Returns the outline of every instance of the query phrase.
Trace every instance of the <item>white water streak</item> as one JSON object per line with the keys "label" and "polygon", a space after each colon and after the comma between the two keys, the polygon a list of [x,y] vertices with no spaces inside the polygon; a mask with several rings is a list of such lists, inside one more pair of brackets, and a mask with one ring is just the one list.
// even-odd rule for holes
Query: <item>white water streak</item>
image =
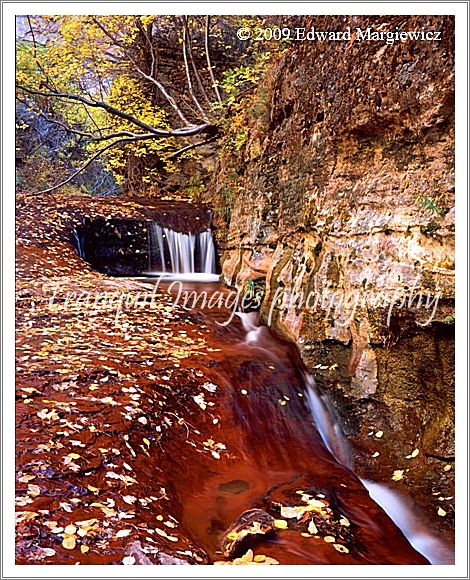
{"label": "white water streak", "polygon": [[[188,274],[198,273],[215,274],[216,270],[216,257],[214,241],[211,230],[207,230],[198,234],[179,232],[167,228],[163,228],[155,223],[149,225],[149,271],[157,273]],[[167,268],[166,259],[167,254],[170,262]]]}
{"label": "white water streak", "polygon": [[361,481],[368,491],[371,497],[387,514],[406,537],[412,546],[420,553],[428,559],[431,564],[454,564],[454,553],[439,539],[428,530],[426,523],[422,521],[422,515],[416,512],[410,499],[403,496],[382,483],[373,482],[362,478]]}
{"label": "white water streak", "polygon": [[[406,537],[413,547],[433,564],[454,564],[454,552],[434,534],[430,530],[431,526],[413,504],[410,498],[389,488],[384,484],[361,479],[362,483],[371,497],[385,512]],[[306,399],[315,425],[326,447],[338,461],[353,471],[352,450],[347,440],[343,435],[341,427],[333,409],[329,403],[320,393],[312,376],[305,372]],[[237,313],[241,319],[246,335],[246,342],[255,345],[259,338],[262,327],[258,323],[257,313]]]}

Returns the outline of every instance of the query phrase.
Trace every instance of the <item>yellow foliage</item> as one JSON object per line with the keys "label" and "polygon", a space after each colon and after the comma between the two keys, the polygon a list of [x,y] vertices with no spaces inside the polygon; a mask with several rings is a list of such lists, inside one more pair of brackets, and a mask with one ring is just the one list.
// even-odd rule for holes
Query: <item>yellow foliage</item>
{"label": "yellow foliage", "polygon": [[[147,42],[140,29],[144,30],[154,22],[165,17],[124,15],[108,16],[77,15],[71,16],[55,16],[30,17],[38,43],[19,42],[17,49],[17,83],[33,89],[44,90],[44,80],[57,91],[80,94],[98,101],[103,101],[153,127],[163,129],[170,129],[166,113],[155,104],[155,87],[140,77],[134,66],[134,60],[140,53],[140,44]],[[127,176],[132,172],[134,187],[151,185],[165,172],[173,172],[177,168],[168,156],[177,149],[186,145],[190,141],[163,138],[145,140],[118,146],[106,152],[105,164],[113,173],[118,184],[124,185]],[[130,122],[110,114],[97,107],[86,107],[81,103],[54,98],[54,109],[69,125],[79,127],[83,130],[96,133],[97,127],[106,127],[105,134],[123,131],[142,133],[142,129]],[[39,111],[49,108],[43,98],[39,96],[29,105]],[[93,142],[88,146],[91,153],[103,147],[103,142]],[[195,153],[191,151],[180,157],[192,157]]]}
{"label": "yellow foliage", "polygon": [[[139,141],[109,150],[106,156],[106,163],[109,169],[112,170],[118,183],[122,185],[131,158],[137,158],[141,163],[140,179],[143,184],[149,185],[158,179],[162,171],[173,172],[176,168],[174,164],[168,157],[177,147],[176,139],[170,138],[162,138]],[[153,104],[149,89],[139,80],[125,74],[114,79],[107,102],[120,110],[130,114],[149,125],[161,129],[170,129],[166,113],[160,108]],[[123,131],[140,132],[133,123],[109,114],[105,122],[111,132]],[[93,144],[93,149],[102,145]]]}

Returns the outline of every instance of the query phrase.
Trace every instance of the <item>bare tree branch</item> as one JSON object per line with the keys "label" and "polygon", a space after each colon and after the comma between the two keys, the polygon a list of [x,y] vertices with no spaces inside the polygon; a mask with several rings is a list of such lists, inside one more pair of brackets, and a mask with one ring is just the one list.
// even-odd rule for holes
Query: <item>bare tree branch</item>
{"label": "bare tree branch", "polygon": [[45,71],[38,58],[37,51],[37,43],[34,32],[31,20],[29,15],[27,15],[27,19],[30,31],[32,37],[33,49],[33,57],[35,61],[35,62],[39,69],[43,74],[47,83],[49,83],[49,77],[46,71]]}
{"label": "bare tree branch", "polygon": [[150,72],[150,76],[154,77],[156,71],[155,69],[156,61],[154,49],[151,36],[151,30],[152,24],[150,23],[147,27],[146,31],[142,23],[138,17],[135,17],[135,23],[145,38],[150,50],[151,59]]}
{"label": "bare tree branch", "polygon": [[216,140],[218,138],[215,136],[211,138],[204,141],[188,145],[180,149],[168,156],[168,159],[172,159],[176,158],[187,151],[197,148],[210,143]]}
{"label": "bare tree branch", "polygon": [[99,27],[106,36],[111,39],[114,44],[122,49],[125,55],[132,64],[137,72],[144,78],[155,85],[170,104],[185,125],[190,124],[177,104],[175,100],[168,92],[162,84],[153,76],[149,75],[143,71],[129,53],[125,44],[113,35],[94,17],[92,17],[92,21]]}
{"label": "bare tree branch", "polygon": [[[61,127],[68,132],[79,136],[86,137],[94,141],[102,141],[122,137],[137,137],[140,135],[127,131],[121,131],[105,135],[102,134],[102,128],[96,127],[100,134],[98,137],[91,132],[82,131],[71,127],[63,121],[49,117],[41,111],[34,110],[34,113],[44,119],[46,122],[57,125]],[[28,102],[18,97],[17,98],[18,101],[29,107]]]}
{"label": "bare tree branch", "polygon": [[30,94],[47,97],[66,99],[80,102],[91,107],[98,107],[104,109],[107,113],[113,114],[130,122],[143,129],[150,132],[155,132],[156,129],[137,119],[131,115],[123,112],[108,104],[103,101],[95,101],[95,100],[71,93],[64,93],[56,91],[47,92],[29,88],[21,85],[17,85],[18,88]]}
{"label": "bare tree branch", "polygon": [[[106,151],[115,146],[138,141],[143,140],[155,139],[157,137],[152,133],[148,134],[144,134],[121,138],[107,145],[99,150],[89,159],[65,180],[51,187],[41,191],[35,192],[34,195],[37,195],[49,193],[69,183],[77,176],[86,169],[89,165]],[[173,159],[190,150],[207,144],[215,140],[218,137],[214,136],[204,141],[186,146],[175,152],[168,157],[168,159]]]}
{"label": "bare tree branch", "polygon": [[[88,109],[84,104],[80,103],[79,105],[85,112],[87,116],[95,127],[98,132],[99,132],[100,136],[102,136],[102,131],[106,129],[99,127],[93,116]],[[100,90],[100,94],[102,94],[101,89]]]}
{"label": "bare tree branch", "polygon": [[183,29],[183,51],[184,69],[186,72],[186,78],[188,85],[189,93],[194,102],[196,106],[199,110],[204,120],[207,121],[209,120],[199,100],[194,93],[193,84],[191,78],[191,74],[189,70],[188,57],[188,30],[186,18],[185,16],[182,17]]}
{"label": "bare tree branch", "polygon": [[184,15],[182,18],[182,31],[183,39],[182,45],[183,57],[187,81],[189,92],[194,102],[201,113],[202,117],[205,121],[209,121],[205,111],[197,98],[194,92],[191,77],[188,61],[188,32],[187,19]]}
{"label": "bare tree branch", "polygon": [[156,139],[155,135],[153,133],[149,134],[143,134],[136,137],[118,139],[112,143],[107,144],[107,145],[96,152],[93,156],[71,175],[66,179],[59,183],[51,187],[44,190],[33,193],[36,195],[45,194],[55,190],[65,185],[70,182],[78,175],[86,169],[90,164],[107,150],[117,145],[125,143],[129,143],[141,140],[148,139]]}
{"label": "bare tree branch", "polygon": [[209,106],[211,106],[211,102],[208,96],[203,83],[200,75],[193,55],[192,48],[192,42],[190,30],[189,25],[189,16],[183,16],[187,32],[188,42],[188,53],[189,57],[194,73],[196,79],[201,93]]}
{"label": "bare tree branch", "polygon": [[173,97],[171,96],[162,84],[157,79],[152,76],[148,75],[135,63],[133,63],[135,68],[137,72],[147,80],[155,85],[166,99],[172,107],[176,112],[180,118],[186,125],[190,125],[190,123],[183,113]]}
{"label": "bare tree branch", "polygon": [[103,109],[107,112],[126,120],[156,136],[163,137],[185,137],[199,134],[204,132],[213,126],[209,123],[196,126],[191,126],[179,129],[167,130],[157,129],[143,122],[129,114],[122,111],[102,101],[98,101],[78,95],[70,93],[46,92],[28,88],[17,84],[17,88],[30,94],[47,97],[64,99],[81,102],[90,107],[98,107]]}
{"label": "bare tree branch", "polygon": [[222,103],[222,99],[220,93],[215,77],[213,73],[211,62],[209,48],[209,40],[210,20],[210,16],[208,15],[206,16],[205,37],[205,50],[208,69],[210,75],[213,88],[216,94],[217,99],[219,103]]}

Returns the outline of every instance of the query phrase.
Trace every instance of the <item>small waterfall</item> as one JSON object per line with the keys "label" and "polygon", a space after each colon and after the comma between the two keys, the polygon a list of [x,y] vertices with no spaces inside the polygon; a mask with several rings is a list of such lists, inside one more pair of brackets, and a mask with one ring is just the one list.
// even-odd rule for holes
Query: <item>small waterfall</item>
{"label": "small waterfall", "polygon": [[[371,497],[387,514],[407,538],[412,546],[433,564],[454,564],[453,553],[432,531],[432,527],[426,520],[422,513],[415,511],[413,503],[406,495],[396,492],[385,484],[359,478]],[[353,470],[353,454],[350,446],[343,433],[335,412],[330,403],[319,393],[314,380],[309,374],[305,373],[307,401],[317,429],[320,434],[325,445],[338,461]]]}
{"label": "small waterfall", "polygon": [[149,269],[148,273],[157,274],[167,273],[172,274],[192,274],[199,273],[216,274],[216,258],[214,240],[210,229],[197,234],[178,232],[161,226],[156,223],[151,223],[148,228],[149,260]]}
{"label": "small waterfall", "polygon": [[328,400],[321,396],[318,390],[315,382],[312,376],[305,372],[305,379],[307,402],[316,427],[326,447],[339,462],[353,470],[353,455],[349,444],[343,433],[335,412]]}
{"label": "small waterfall", "polygon": [[203,272],[215,273],[216,262],[215,255],[215,246],[214,244],[211,230],[207,230],[199,235],[200,254],[203,258],[202,263],[203,261]]}
{"label": "small waterfall", "polygon": [[165,256],[164,251],[163,231],[161,227],[154,223],[149,224],[148,234],[149,238],[148,240],[149,246],[149,270],[153,270],[152,269],[153,264],[157,263],[157,256],[160,261],[160,267],[162,272],[166,272]]}
{"label": "small waterfall", "polygon": [[[263,326],[259,325],[258,320],[258,313],[254,312],[247,313],[243,312],[236,312],[236,315],[241,319],[242,325],[246,333],[245,342],[248,344],[256,344],[263,330]],[[260,345],[259,348],[263,348]]]}
{"label": "small waterfall", "polygon": [[[325,446],[339,462],[353,470],[353,455],[349,444],[343,433],[335,412],[328,400],[321,395],[312,376],[304,371],[304,379],[306,400],[315,426]],[[269,353],[270,336],[267,327],[259,324],[259,315],[255,312],[247,313],[237,312],[246,333],[245,343],[261,349]]]}
{"label": "small waterfall", "polygon": [[76,227],[73,227],[71,231],[74,242],[77,252],[80,257],[80,258],[84,259],[86,258],[84,248],[83,239],[83,235],[81,235]]}
{"label": "small waterfall", "polygon": [[[454,554],[440,539],[437,534],[432,531],[432,526],[421,512],[404,493],[399,493],[383,483],[374,482],[359,478],[371,497],[384,511],[401,530],[412,546],[433,564],[454,564]],[[335,411],[327,399],[320,392],[312,376],[304,371],[305,390],[306,400],[315,426],[325,446],[339,463],[354,471],[352,449],[343,433]],[[237,312],[246,333],[245,343],[265,351],[268,357],[272,358],[269,347],[270,336],[267,328],[259,324],[258,313],[245,313]]]}
{"label": "small waterfall", "polygon": [[448,548],[432,530],[431,526],[423,515],[416,507],[411,499],[393,490],[385,484],[374,482],[361,478],[361,482],[368,491],[371,497],[387,514],[400,529],[414,548],[423,555],[433,564],[454,564],[454,552]]}

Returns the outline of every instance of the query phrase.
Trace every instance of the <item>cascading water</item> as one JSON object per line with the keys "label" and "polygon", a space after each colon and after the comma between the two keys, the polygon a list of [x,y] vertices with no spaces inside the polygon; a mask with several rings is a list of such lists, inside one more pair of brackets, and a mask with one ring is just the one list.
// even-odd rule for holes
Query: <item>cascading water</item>
{"label": "cascading water", "polygon": [[79,233],[78,229],[74,226],[71,231],[74,242],[77,252],[80,257],[80,258],[84,259],[86,258],[85,254],[84,245],[83,234]]}
{"label": "cascading water", "polygon": [[165,256],[164,247],[163,229],[155,223],[150,223],[148,232],[149,238],[149,270],[151,271],[154,265],[154,264],[158,263],[157,256],[160,261],[160,267],[161,271],[166,272],[166,263]]}
{"label": "cascading water", "polygon": [[[148,228],[149,246],[149,268],[146,274],[171,276],[176,274],[180,278],[208,280],[212,278],[217,279],[216,272],[216,258],[214,240],[210,229],[199,233],[190,233],[178,232],[161,226],[156,223],[151,223]],[[206,276],[197,276],[202,274]]]}
{"label": "cascading water", "polygon": [[371,497],[389,516],[395,524],[399,527],[410,543],[416,550],[422,554],[433,564],[454,564],[454,554],[438,537],[429,531],[430,526],[426,525],[426,518],[423,518],[423,514],[419,513],[411,500],[393,490],[383,483],[379,483],[360,478],[361,482],[368,491]]}
{"label": "cascading water", "polygon": [[203,267],[203,272],[210,273],[215,273],[216,269],[215,248],[211,230],[207,230],[199,235],[199,243],[201,259],[201,264]]}
{"label": "cascading water", "polygon": [[351,448],[347,440],[344,436],[339,422],[331,405],[319,392],[313,377],[307,373],[304,373],[307,400],[310,411],[314,420],[314,423],[326,447],[339,462],[353,470],[353,456]]}
{"label": "cascading water", "polygon": [[[369,493],[370,497],[376,502],[404,534],[412,546],[433,564],[454,564],[454,553],[434,534],[430,530],[422,513],[418,512],[416,507],[409,498],[391,489],[386,484],[369,481],[361,478],[362,483]],[[351,448],[343,433],[335,412],[328,400],[320,393],[312,376],[304,371],[304,384],[306,400],[315,426],[325,446],[338,462],[353,471],[353,456]],[[245,343],[250,346],[264,351],[269,354],[271,350],[269,328],[258,324],[258,313],[237,313],[241,320],[246,333]]]}
{"label": "cascading water", "polygon": [[[423,515],[415,513],[415,508],[410,499],[392,489],[385,484],[359,478],[371,497],[389,516],[392,520],[401,530],[413,547],[422,554],[433,564],[453,564],[454,560],[452,551],[442,542],[430,532],[423,520]],[[305,372],[306,391],[308,404],[317,429],[326,447],[339,462],[353,470],[353,456],[351,448],[343,433],[331,404],[320,394],[312,376]]]}

